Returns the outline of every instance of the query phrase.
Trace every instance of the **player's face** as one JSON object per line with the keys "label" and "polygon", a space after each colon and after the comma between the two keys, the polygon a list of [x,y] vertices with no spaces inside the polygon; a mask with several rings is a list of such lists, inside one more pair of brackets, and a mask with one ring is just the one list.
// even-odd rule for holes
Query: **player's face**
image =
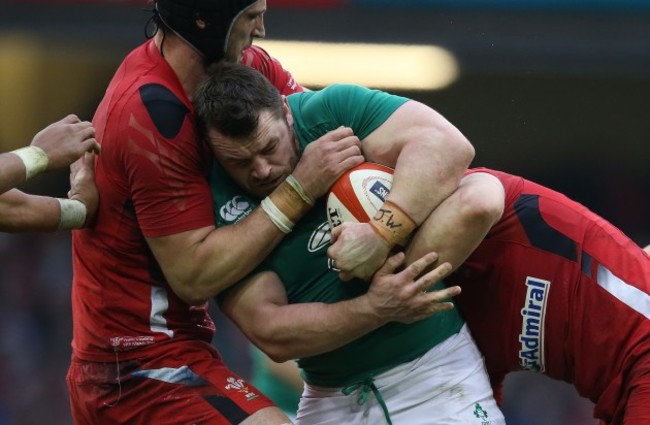
{"label": "player's face", "polygon": [[260,199],[270,194],[294,169],[298,161],[300,153],[293,131],[290,113],[280,118],[274,116],[266,110],[260,113],[258,126],[256,134],[249,140],[234,139],[227,137],[212,128],[209,132],[209,138],[213,152],[226,171],[232,176],[236,183],[250,194]]}
{"label": "player's face", "polygon": [[238,62],[242,59],[243,50],[250,46],[255,38],[265,38],[265,30],[263,17],[266,10],[266,0],[259,0],[244,10],[241,14],[235,21],[228,37],[228,44],[226,50],[226,60],[233,62]]}

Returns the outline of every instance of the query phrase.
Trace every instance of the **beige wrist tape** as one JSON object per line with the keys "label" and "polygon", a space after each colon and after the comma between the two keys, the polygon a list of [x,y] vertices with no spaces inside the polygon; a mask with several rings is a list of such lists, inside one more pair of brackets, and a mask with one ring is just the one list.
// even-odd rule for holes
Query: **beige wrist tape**
{"label": "beige wrist tape", "polygon": [[293,228],[296,222],[310,209],[313,204],[313,199],[304,190],[298,181],[291,176],[283,182],[267,197],[262,201],[261,206],[264,211],[275,225],[284,233],[289,233]]}
{"label": "beige wrist tape", "polygon": [[286,179],[286,181],[296,192],[300,196],[302,200],[310,206],[314,206],[315,202],[314,198],[306,192],[298,180],[294,176],[290,174]]}
{"label": "beige wrist tape", "polygon": [[370,222],[373,229],[391,248],[396,245],[405,246],[410,235],[417,226],[414,220],[411,219],[409,215],[398,206],[392,202],[386,201],[373,217]]}
{"label": "beige wrist tape", "polygon": [[59,230],[64,230],[77,229],[83,227],[86,217],[87,211],[86,207],[82,202],[75,200],[57,198],[60,205],[60,213]]}
{"label": "beige wrist tape", "polygon": [[18,149],[11,152],[19,157],[22,161],[26,170],[26,180],[46,170],[48,165],[48,158],[46,153],[41,148],[34,146],[30,146]]}
{"label": "beige wrist tape", "polygon": [[282,232],[286,234],[290,233],[293,228],[295,223],[288,219],[284,213],[277,208],[277,207],[269,197],[265,197],[261,203],[261,207],[271,220]]}

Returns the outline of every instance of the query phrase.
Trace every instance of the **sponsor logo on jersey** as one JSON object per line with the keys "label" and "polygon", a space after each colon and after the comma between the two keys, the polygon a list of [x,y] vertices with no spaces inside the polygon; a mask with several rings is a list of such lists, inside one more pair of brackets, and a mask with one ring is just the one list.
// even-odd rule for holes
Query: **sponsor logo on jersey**
{"label": "sponsor logo on jersey", "polygon": [[235,196],[220,208],[219,213],[222,219],[229,223],[233,223],[237,222],[245,217],[251,213],[253,209],[251,205],[244,197],[239,195]]}
{"label": "sponsor logo on jersey", "polygon": [[155,343],[154,336],[118,336],[110,338],[111,344],[114,349],[127,350],[139,347],[150,345]]}
{"label": "sponsor logo on jersey", "polygon": [[309,239],[307,248],[309,252],[315,252],[326,246],[330,244],[331,238],[331,233],[328,221],[325,221],[316,228],[312,233]]}
{"label": "sponsor logo on jersey", "polygon": [[253,400],[258,397],[258,394],[250,390],[244,381],[245,380],[235,378],[230,376],[227,380],[228,384],[225,385],[225,389],[228,391],[235,391],[240,393],[244,393],[247,401]]}
{"label": "sponsor logo on jersey", "polygon": [[519,337],[520,346],[519,355],[520,364],[523,369],[530,370],[542,373],[545,371],[544,346],[544,328],[546,307],[548,294],[551,282],[546,280],[536,278],[528,276],[525,283],[527,289],[523,308],[521,309],[522,323],[521,333]]}
{"label": "sponsor logo on jersey", "polygon": [[328,220],[332,223],[332,227],[336,227],[343,223],[341,216],[341,213],[339,209],[330,207],[327,212],[328,216]]}
{"label": "sponsor logo on jersey", "polygon": [[388,195],[390,191],[382,182],[378,181],[377,181],[370,187],[369,192],[373,194],[379,198],[382,202],[385,202],[386,198]]}

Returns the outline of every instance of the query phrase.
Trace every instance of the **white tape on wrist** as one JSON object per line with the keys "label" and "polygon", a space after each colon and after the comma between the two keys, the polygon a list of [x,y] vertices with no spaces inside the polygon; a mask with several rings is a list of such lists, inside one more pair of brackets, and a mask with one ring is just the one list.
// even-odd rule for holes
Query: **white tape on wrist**
{"label": "white tape on wrist", "polygon": [[64,199],[58,198],[60,206],[60,215],[59,230],[65,230],[82,228],[86,218],[87,210],[85,205],[81,202],[77,200]]}
{"label": "white tape on wrist", "polygon": [[263,210],[269,217],[279,230],[286,234],[291,232],[295,224],[279,209],[268,196],[261,201],[261,207]]}
{"label": "white tape on wrist", "polygon": [[46,153],[40,148],[36,146],[30,146],[18,149],[11,152],[19,157],[22,161],[26,170],[26,180],[46,170],[48,165],[48,158]]}
{"label": "white tape on wrist", "polygon": [[303,201],[310,206],[314,206],[315,202],[314,198],[306,192],[301,184],[294,176],[290,174],[286,179],[287,183],[295,190]]}

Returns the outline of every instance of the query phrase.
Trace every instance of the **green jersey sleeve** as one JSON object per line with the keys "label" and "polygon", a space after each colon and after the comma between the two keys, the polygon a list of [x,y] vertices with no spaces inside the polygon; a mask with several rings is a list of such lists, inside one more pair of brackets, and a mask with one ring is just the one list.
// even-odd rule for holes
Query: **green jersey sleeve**
{"label": "green jersey sleeve", "polygon": [[318,91],[297,93],[287,97],[293,115],[296,134],[302,147],[317,139],[326,133],[341,126],[351,127],[360,140],[365,138],[389,118],[398,108],[410,99],[352,84],[336,84]]}

